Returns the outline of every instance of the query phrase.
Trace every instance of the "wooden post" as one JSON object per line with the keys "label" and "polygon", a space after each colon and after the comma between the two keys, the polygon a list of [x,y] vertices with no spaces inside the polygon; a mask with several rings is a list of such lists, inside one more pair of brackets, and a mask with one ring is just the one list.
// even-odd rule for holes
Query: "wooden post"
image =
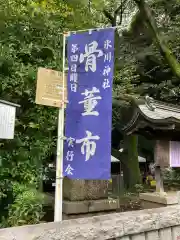
{"label": "wooden post", "polygon": [[165,192],[164,191],[163,181],[162,174],[160,166],[156,166],[155,168],[155,172],[156,186],[156,192],[160,192],[159,193]]}
{"label": "wooden post", "polygon": [[154,156],[155,164],[156,164],[155,168],[155,172],[156,188],[156,192],[162,193],[163,192],[164,192],[163,180],[161,168],[161,163],[163,166],[163,161],[164,159],[162,158],[163,152],[164,142],[162,142],[158,140],[157,140],[155,145]]}

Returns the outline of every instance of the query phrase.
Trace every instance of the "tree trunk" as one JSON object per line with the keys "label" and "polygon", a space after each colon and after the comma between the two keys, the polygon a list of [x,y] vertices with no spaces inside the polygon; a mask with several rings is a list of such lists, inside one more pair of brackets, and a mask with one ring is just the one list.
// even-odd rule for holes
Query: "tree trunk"
{"label": "tree trunk", "polygon": [[123,152],[125,153],[118,152],[120,151],[116,149],[112,149],[112,153],[111,151],[112,156],[113,156],[119,160],[121,165],[121,171],[123,171],[123,176],[124,186],[127,190],[129,187],[129,170],[127,158],[127,151]]}
{"label": "tree trunk", "polygon": [[123,153],[121,153],[117,150],[116,149],[112,149],[112,155],[121,161],[122,169],[123,169],[124,181],[125,188],[129,189],[134,187],[136,183],[137,184],[138,184],[142,182],[139,166],[138,157],[138,136],[132,135],[130,136],[125,136],[125,148]]}
{"label": "tree trunk", "polygon": [[134,1],[137,5],[141,14],[142,18],[145,19],[147,25],[152,34],[152,36],[156,41],[158,45],[160,51],[162,55],[168,64],[175,76],[180,80],[180,65],[178,61],[172,52],[163,38],[160,33],[157,26],[156,21],[149,6],[145,1],[146,0],[134,0]]}
{"label": "tree trunk", "polygon": [[129,182],[128,180],[127,188],[133,188],[136,184],[140,184],[142,181],[139,167],[138,156],[138,147],[137,149],[138,143],[138,136],[132,135],[130,136],[126,136],[125,145],[126,145],[127,153],[127,167]]}
{"label": "tree trunk", "polygon": [[[127,139],[127,148],[128,152],[126,157],[125,154],[121,154],[118,150],[112,149],[112,155],[121,161],[123,170],[124,178],[124,182],[126,187],[129,188],[133,187],[136,183],[141,183],[141,178],[138,159],[138,154],[137,143],[138,139],[137,136],[128,136]],[[116,10],[112,16],[108,11],[104,10],[103,11],[104,14],[110,22],[113,27],[117,25],[116,23],[117,17],[120,11],[121,11],[121,23],[122,21],[122,14],[126,7],[127,0],[121,1],[120,5]],[[126,94],[119,96],[119,99],[121,99],[132,102],[136,99],[133,96]],[[120,35],[116,32],[115,39],[115,49],[119,49],[118,47],[120,39]],[[113,99],[113,103],[114,107],[119,105],[119,101],[117,99]],[[119,56],[119,52],[115,51],[115,66]],[[127,162],[126,158],[128,158]]]}

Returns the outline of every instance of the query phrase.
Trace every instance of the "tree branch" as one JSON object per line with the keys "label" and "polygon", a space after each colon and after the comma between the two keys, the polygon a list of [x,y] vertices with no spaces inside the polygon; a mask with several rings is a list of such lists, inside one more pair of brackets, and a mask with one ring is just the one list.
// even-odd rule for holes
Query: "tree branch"
{"label": "tree branch", "polygon": [[149,28],[151,32],[153,39],[154,37],[158,45],[160,51],[162,55],[168,64],[175,76],[179,79],[180,79],[180,65],[176,58],[161,35],[157,26],[155,19],[149,6],[145,1],[146,0],[134,0],[134,1],[137,5],[141,14],[146,21],[147,25]]}
{"label": "tree branch", "polygon": [[123,95],[119,95],[118,97],[113,97],[112,101],[112,105],[115,107],[121,107],[122,105],[123,104],[119,101],[124,101],[132,103],[133,101],[134,103],[137,98],[137,96],[133,96],[128,94],[121,94]]}
{"label": "tree branch", "polygon": [[108,20],[110,21],[111,25],[113,25],[114,19],[114,17],[105,9],[103,9],[103,13]]}
{"label": "tree branch", "polygon": [[89,12],[91,12],[91,8],[92,0],[89,0],[88,4]]}
{"label": "tree branch", "polygon": [[123,0],[125,1],[121,0],[121,3],[119,7],[117,7],[117,8],[114,13],[114,14],[118,14],[120,10],[122,10],[123,7],[127,1],[128,0]]}
{"label": "tree branch", "polygon": [[122,22],[122,15],[126,7],[126,3],[130,0],[121,0],[121,3],[114,12],[113,16],[105,9],[104,8],[103,12],[105,16],[105,17],[109,19],[111,24],[113,27],[117,25],[116,24],[117,17],[120,11],[121,11],[120,16],[120,25]]}
{"label": "tree branch", "polygon": [[119,11],[121,11],[120,14],[120,25],[122,23],[122,19],[123,13],[125,9],[127,4],[129,1],[130,0],[121,0],[121,2],[120,6],[116,9],[114,13],[114,16],[117,20],[117,16],[119,13]]}

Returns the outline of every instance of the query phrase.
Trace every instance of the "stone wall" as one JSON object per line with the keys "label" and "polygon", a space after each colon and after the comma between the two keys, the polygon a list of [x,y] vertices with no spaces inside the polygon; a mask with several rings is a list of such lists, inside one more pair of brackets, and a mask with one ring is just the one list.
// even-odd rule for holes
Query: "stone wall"
{"label": "stone wall", "polygon": [[103,199],[107,199],[108,197],[108,181],[106,180],[72,180],[65,177],[63,183],[63,196],[65,200],[74,201],[78,201]]}
{"label": "stone wall", "polygon": [[180,205],[175,205],[177,206],[147,210],[136,211],[132,212],[118,213],[99,216],[88,218],[84,218],[73,220],[64,221],[61,223],[50,223],[31,226],[17,227],[16,228],[2,229],[0,231],[0,240],[70,240],[74,239],[79,240],[180,240]]}

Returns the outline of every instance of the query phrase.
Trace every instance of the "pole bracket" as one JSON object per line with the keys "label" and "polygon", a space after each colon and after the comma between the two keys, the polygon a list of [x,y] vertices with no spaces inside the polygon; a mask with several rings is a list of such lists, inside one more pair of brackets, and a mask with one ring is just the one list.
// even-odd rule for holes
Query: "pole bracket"
{"label": "pole bracket", "polygon": [[63,140],[67,140],[67,137],[65,136],[61,136],[60,139]]}

